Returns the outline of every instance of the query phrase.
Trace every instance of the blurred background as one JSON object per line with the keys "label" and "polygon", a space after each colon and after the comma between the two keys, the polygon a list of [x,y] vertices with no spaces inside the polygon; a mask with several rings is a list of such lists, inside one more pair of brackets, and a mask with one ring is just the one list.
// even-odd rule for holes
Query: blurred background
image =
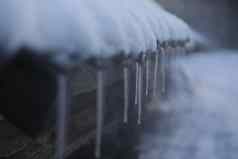
{"label": "blurred background", "polygon": [[165,8],[179,17],[185,20],[190,26],[198,31],[203,33],[207,36],[215,43],[217,47],[228,48],[238,48],[238,35],[237,31],[238,25],[237,17],[238,13],[238,0],[156,0]]}

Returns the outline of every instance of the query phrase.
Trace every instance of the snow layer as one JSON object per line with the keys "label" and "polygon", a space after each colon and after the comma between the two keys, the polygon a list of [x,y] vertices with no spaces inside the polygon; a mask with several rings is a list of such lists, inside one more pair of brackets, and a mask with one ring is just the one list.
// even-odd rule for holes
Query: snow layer
{"label": "snow layer", "polygon": [[177,40],[182,40],[189,39],[196,42],[196,37],[192,31],[185,22],[166,11],[157,4],[152,1],[138,0],[53,0],[43,0],[39,1],[33,0],[26,0],[22,1],[16,0],[2,0],[0,3],[0,42],[1,46],[13,53],[22,46],[33,48],[42,52],[53,52],[63,59],[71,54],[77,54],[81,57],[86,58],[92,56],[108,57],[120,52],[128,53],[138,53],[156,49],[156,41]]}

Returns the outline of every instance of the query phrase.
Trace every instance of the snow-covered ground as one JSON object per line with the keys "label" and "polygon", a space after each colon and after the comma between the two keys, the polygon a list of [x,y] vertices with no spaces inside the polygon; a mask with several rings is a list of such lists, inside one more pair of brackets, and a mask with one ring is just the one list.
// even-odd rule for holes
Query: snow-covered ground
{"label": "snow-covered ground", "polygon": [[44,0],[39,1],[25,0],[21,1],[17,0],[0,1],[0,42],[1,48],[9,49],[11,53],[23,46],[25,46],[39,50],[43,53],[53,52],[61,58],[67,58],[69,54],[73,54],[77,53],[81,58],[92,56],[98,56],[107,57],[120,52],[128,53],[138,53],[156,49],[156,41],[177,40],[183,40],[190,39],[193,44],[202,39],[198,34],[191,30],[185,22],[166,11],[153,1],[143,0],[90,0],[52,0],[54,1]]}
{"label": "snow-covered ground", "polygon": [[205,159],[235,159],[238,155],[238,123],[237,125],[238,117],[238,74],[237,70],[238,66],[238,52],[226,51],[224,50],[208,54],[194,55],[185,59],[178,59],[173,65],[171,69],[172,92],[169,93],[169,98],[163,102],[155,101],[149,106],[150,111],[156,112],[158,117],[152,127],[145,132],[140,148],[140,159]]}

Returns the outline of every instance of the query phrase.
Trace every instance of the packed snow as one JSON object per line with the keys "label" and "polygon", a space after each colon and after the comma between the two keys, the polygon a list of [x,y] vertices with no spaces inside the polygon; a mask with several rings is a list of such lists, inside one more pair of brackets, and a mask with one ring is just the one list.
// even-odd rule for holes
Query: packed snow
{"label": "packed snow", "polygon": [[12,54],[18,49],[23,46],[38,50],[42,53],[54,52],[58,56],[63,58],[76,53],[82,58],[86,58],[92,56],[108,57],[120,52],[127,54],[135,54],[156,49],[156,41],[177,40],[181,40],[190,39],[193,43],[198,39],[196,35],[185,22],[166,11],[155,2],[146,0],[119,0],[56,0],[52,1],[46,0],[37,1],[27,0],[22,1],[16,0],[4,0],[0,2],[0,18],[2,19],[0,25],[0,40],[1,48],[8,50]]}

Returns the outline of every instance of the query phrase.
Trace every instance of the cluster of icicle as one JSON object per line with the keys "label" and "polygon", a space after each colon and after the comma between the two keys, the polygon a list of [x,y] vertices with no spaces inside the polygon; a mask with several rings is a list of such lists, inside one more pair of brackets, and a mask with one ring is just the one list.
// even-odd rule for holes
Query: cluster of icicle
{"label": "cluster of icicle", "polygon": [[149,50],[156,50],[156,41],[182,40],[190,39],[193,44],[201,38],[193,31],[192,31],[184,21],[171,14],[162,8],[155,2],[147,0],[69,0],[43,0],[39,1],[33,0],[4,0],[0,2],[0,40],[1,46],[5,47],[12,53],[19,48],[23,46],[41,50],[47,50],[55,53],[57,58],[61,60],[66,60],[72,54],[78,54],[78,57],[85,58],[93,56],[109,57],[114,55],[119,52],[127,54],[136,54],[140,52],[145,52]]}
{"label": "cluster of icicle", "polygon": [[[203,39],[195,32],[182,20],[171,14],[152,1],[139,0],[43,0],[39,1],[33,0],[0,0],[0,42],[1,48],[8,50],[7,52],[14,54],[20,47],[26,47],[35,49],[39,53],[52,53],[58,63],[70,63],[70,57],[78,57],[79,60],[94,57],[101,57],[99,58],[111,57],[118,53],[141,55],[141,53],[152,52],[158,52],[158,44],[169,41],[189,41],[190,47]],[[65,150],[65,140],[67,125],[66,121],[67,103],[67,80],[65,75],[59,75],[59,99],[57,140],[56,159],[63,159]],[[103,125],[103,87],[104,77],[103,70],[99,68],[98,73],[97,104],[97,116],[96,147],[95,152],[96,158],[100,158],[102,129]],[[147,60],[145,73],[140,63],[136,61],[136,91],[135,102],[138,106],[138,124],[141,124],[142,102],[142,94],[143,74],[146,74],[146,95],[148,95],[149,85],[149,73],[150,61]],[[129,68],[124,66],[124,122],[128,123],[129,92],[128,88]],[[158,54],[156,54],[155,60],[153,85],[154,91],[157,86],[158,62]]]}

